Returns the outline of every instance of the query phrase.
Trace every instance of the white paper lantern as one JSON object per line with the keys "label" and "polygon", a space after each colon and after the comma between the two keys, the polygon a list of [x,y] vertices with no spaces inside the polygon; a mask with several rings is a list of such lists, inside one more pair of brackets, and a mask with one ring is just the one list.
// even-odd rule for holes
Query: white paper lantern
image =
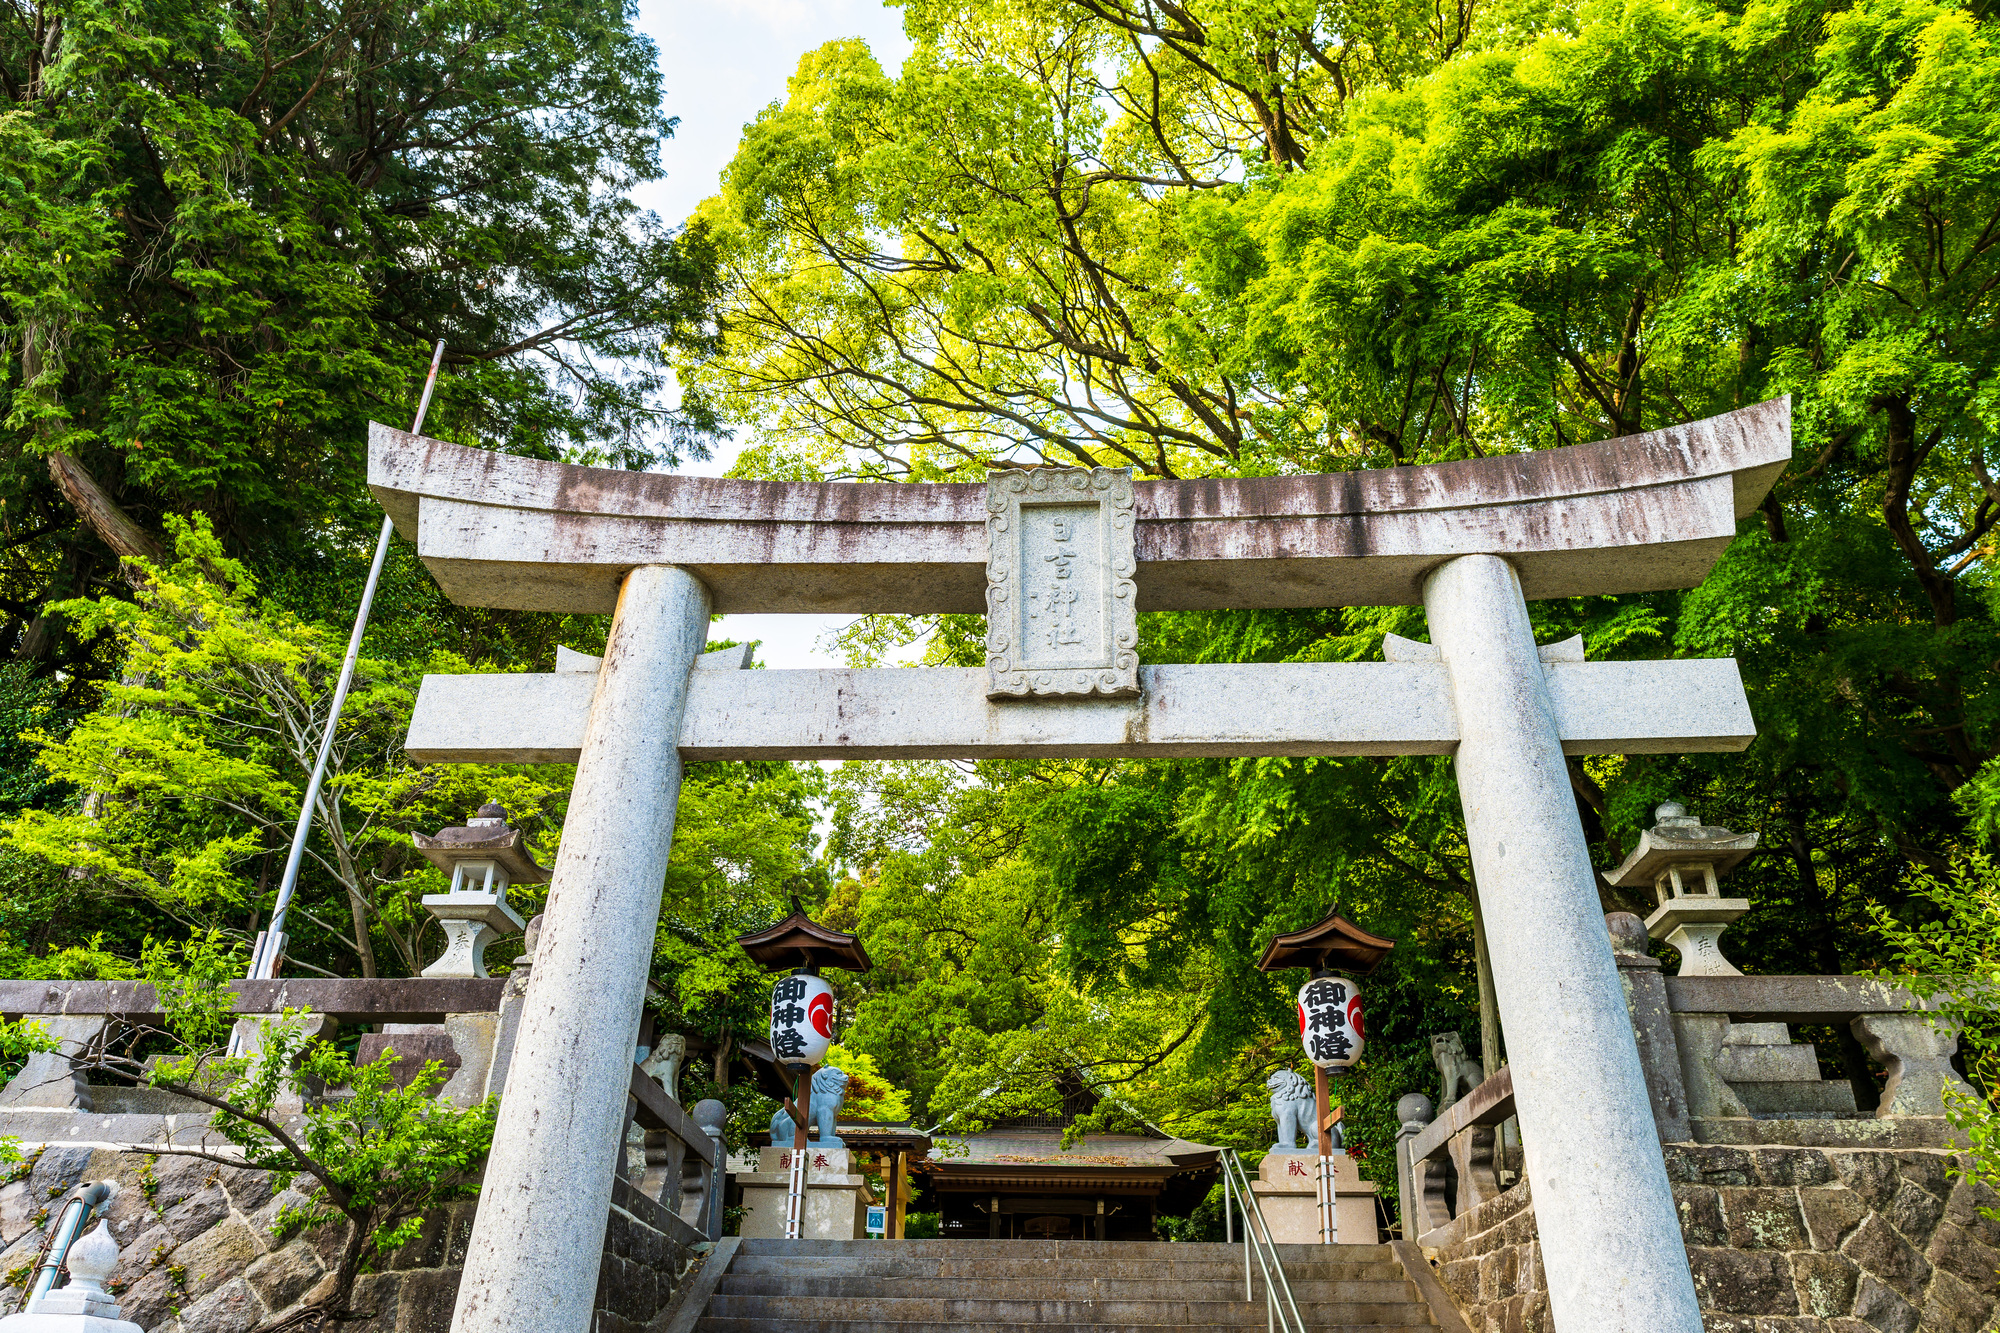
{"label": "white paper lantern", "polygon": [[780,979],[773,988],[769,1036],[775,1058],[782,1064],[821,1064],[832,1041],[833,995],[830,987],[820,976],[792,975]]}
{"label": "white paper lantern", "polygon": [[1330,976],[1312,979],[1298,992],[1298,1009],[1301,1039],[1309,1059],[1317,1067],[1334,1069],[1347,1068],[1360,1058],[1366,1044],[1360,986],[1346,977]]}

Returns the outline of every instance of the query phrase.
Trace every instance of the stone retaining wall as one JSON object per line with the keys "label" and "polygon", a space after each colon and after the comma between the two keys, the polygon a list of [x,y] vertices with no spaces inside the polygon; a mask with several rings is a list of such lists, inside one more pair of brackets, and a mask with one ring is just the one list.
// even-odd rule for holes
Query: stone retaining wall
{"label": "stone retaining wall", "polygon": [[[2000,1195],[1950,1174],[1963,1159],[1946,1149],[1856,1150],[1678,1144],[1664,1149],[1707,1333],[1981,1333],[1991,1327],[2000,1288],[2000,1223],[1981,1215],[1981,1209],[2000,1209]],[[1475,1333],[1552,1333],[1528,1181],[1424,1237],[1426,1254]]]}
{"label": "stone retaining wall", "polygon": [[[344,1226],[326,1226],[275,1247],[269,1226],[282,1207],[304,1201],[291,1191],[274,1195],[265,1173],[192,1159],[124,1152],[109,1148],[51,1146],[30,1154],[29,1163],[0,1193],[0,1314],[13,1310],[62,1198],[79,1182],[115,1178],[122,1189],[106,1213],[122,1253],[110,1284],[127,1318],[149,1333],[245,1333],[315,1297],[344,1240]],[[616,1186],[600,1276],[598,1333],[644,1333],[664,1310],[700,1239],[690,1228],[620,1182]],[[469,1202],[448,1205],[426,1221],[421,1237],[392,1256],[387,1271],[363,1275],[356,1283],[355,1309],[375,1311],[372,1318],[340,1326],[349,1333],[448,1333],[475,1205]]]}

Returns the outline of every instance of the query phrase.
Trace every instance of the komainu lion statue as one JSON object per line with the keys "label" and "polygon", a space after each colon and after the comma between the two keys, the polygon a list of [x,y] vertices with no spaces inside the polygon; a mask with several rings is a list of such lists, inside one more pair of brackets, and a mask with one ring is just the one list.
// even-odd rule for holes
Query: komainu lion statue
{"label": "komainu lion statue", "polygon": [[[1293,1070],[1279,1070],[1267,1079],[1267,1087],[1271,1094],[1271,1112],[1278,1126],[1277,1140],[1270,1151],[1276,1154],[1311,1154],[1316,1152],[1312,1129],[1316,1106],[1316,1097],[1312,1083]],[[1298,1139],[1303,1136],[1308,1144],[1303,1148],[1295,1146]]]}
{"label": "komainu lion statue", "polygon": [[1441,1093],[1435,1108],[1439,1113],[1475,1089],[1483,1079],[1483,1069],[1469,1058],[1462,1037],[1456,1032],[1433,1035],[1430,1039],[1431,1055],[1440,1072]]}
{"label": "komainu lion statue", "polygon": [[[838,1113],[845,1096],[849,1075],[833,1066],[822,1066],[813,1076],[810,1093],[809,1120],[819,1130],[818,1147],[840,1148],[845,1146],[835,1131]],[[785,1149],[793,1144],[796,1132],[793,1120],[781,1105],[771,1120],[772,1144]]]}

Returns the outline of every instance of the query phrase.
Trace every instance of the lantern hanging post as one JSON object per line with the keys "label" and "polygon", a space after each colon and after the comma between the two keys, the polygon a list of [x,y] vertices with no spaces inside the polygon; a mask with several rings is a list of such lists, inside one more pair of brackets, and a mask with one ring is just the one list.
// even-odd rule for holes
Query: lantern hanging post
{"label": "lantern hanging post", "polygon": [[772,926],[736,939],[752,961],[768,967],[792,964],[793,970],[773,986],[768,1037],[780,1082],[790,1081],[784,1109],[794,1122],[786,1205],[786,1239],[801,1239],[804,1231],[814,1076],[833,1040],[833,996],[831,986],[819,975],[822,966],[829,963],[861,973],[873,966],[856,936],[814,923],[801,911]]}
{"label": "lantern hanging post", "polygon": [[1345,1156],[1344,1137],[1339,1127],[1343,1110],[1333,1105],[1334,1084],[1340,1074],[1360,1059],[1365,1047],[1365,1024],[1359,983],[1336,968],[1367,976],[1374,971],[1394,946],[1394,942],[1371,934],[1332,912],[1315,926],[1274,937],[1258,962],[1258,969],[1267,972],[1301,966],[1308,967],[1310,978],[1297,994],[1297,1014],[1303,1051],[1314,1067],[1314,1117],[1315,1191],[1321,1244],[1338,1244],[1337,1156]]}

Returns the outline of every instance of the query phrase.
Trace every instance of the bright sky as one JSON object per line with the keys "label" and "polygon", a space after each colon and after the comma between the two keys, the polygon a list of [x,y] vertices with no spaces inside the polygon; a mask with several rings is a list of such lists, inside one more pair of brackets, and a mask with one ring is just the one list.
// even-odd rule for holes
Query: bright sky
{"label": "bright sky", "polygon": [[[679,129],[664,151],[668,177],[639,193],[638,202],[676,223],[717,190],[719,175],[734,153],[743,127],[766,105],[785,96],[786,82],[803,54],[834,38],[862,37],[885,68],[893,72],[908,52],[900,10],[865,0],[640,0],[637,26],[658,44],[668,113],[681,117]],[[847,616],[741,615],[727,617],[711,630],[711,639],[762,640],[758,660],[778,668],[840,664],[817,647],[820,635],[853,619]],[[684,468],[688,472],[717,476],[732,464],[738,447],[725,445],[710,462]]]}

